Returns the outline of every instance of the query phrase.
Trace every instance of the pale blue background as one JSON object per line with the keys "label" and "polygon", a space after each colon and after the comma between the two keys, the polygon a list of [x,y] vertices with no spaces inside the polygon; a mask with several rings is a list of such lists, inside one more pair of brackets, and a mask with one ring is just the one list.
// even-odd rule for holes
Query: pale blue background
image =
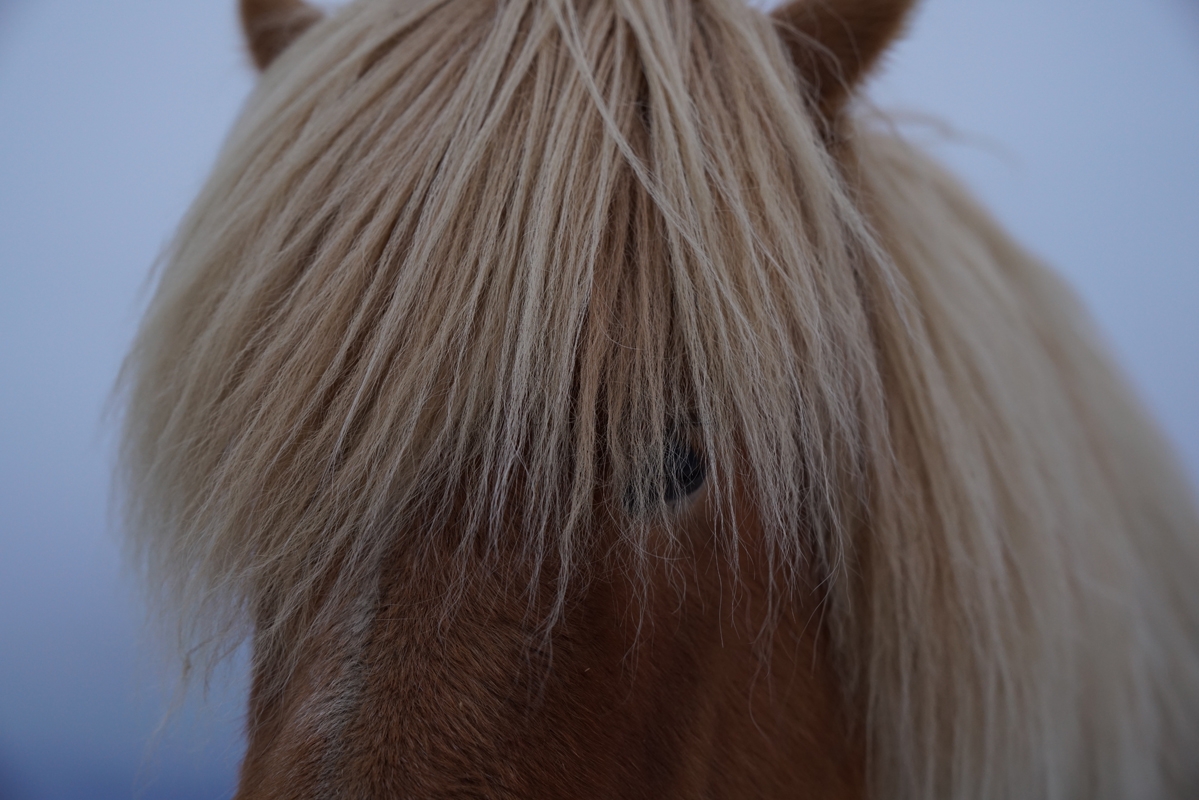
{"label": "pale blue background", "polygon": [[[0,0],[0,798],[217,798],[230,795],[240,748],[241,683],[220,681],[205,712],[190,702],[152,748],[148,746],[169,699],[169,677],[142,630],[142,613],[105,513],[112,432],[101,423],[101,407],[136,320],[143,277],[205,175],[252,79],[240,49],[231,0]],[[881,105],[929,112],[953,124],[964,142],[936,146],[1022,240],[1061,269],[1087,300],[1148,405],[1156,412],[1192,474],[1199,475],[1199,116],[1199,12],[1184,0],[930,0],[871,92]]]}

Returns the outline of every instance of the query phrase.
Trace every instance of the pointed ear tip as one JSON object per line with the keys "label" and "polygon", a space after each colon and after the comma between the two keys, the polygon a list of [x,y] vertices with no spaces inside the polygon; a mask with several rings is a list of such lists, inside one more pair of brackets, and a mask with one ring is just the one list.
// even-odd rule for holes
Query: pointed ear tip
{"label": "pointed ear tip", "polygon": [[257,69],[263,72],[285,50],[306,31],[325,16],[322,10],[300,0],[241,0],[239,7],[241,22],[250,55]]}
{"label": "pointed ear tip", "polygon": [[811,99],[824,116],[835,116],[851,97],[854,89],[870,74],[893,42],[907,32],[913,9],[920,0],[792,0],[773,9],[770,14],[795,66],[803,76],[813,95]]}

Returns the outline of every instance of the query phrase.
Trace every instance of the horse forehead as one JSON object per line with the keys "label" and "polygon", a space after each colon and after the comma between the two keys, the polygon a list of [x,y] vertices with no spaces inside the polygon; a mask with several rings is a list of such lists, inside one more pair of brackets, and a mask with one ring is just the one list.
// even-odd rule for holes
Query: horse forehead
{"label": "horse forehead", "polygon": [[[788,763],[788,780],[830,798],[860,796],[860,746],[845,732],[841,688],[825,660],[828,649],[813,607],[795,610],[794,623],[781,633],[790,643],[772,658],[756,647],[765,612],[753,582],[741,595],[728,590],[731,565],[713,550],[689,560],[689,576],[680,583],[676,565],[654,571],[648,593],[621,569],[602,570],[576,595],[566,618],[549,639],[538,637],[527,597],[510,575],[494,570],[462,585],[451,614],[438,599],[453,581],[453,570],[421,568],[400,553],[383,571],[376,590],[345,606],[341,617],[318,638],[275,711],[275,732],[266,713],[253,725],[242,787],[265,786],[284,766],[322,796],[378,792],[388,781],[403,780],[408,791],[435,797],[473,785],[489,786],[494,796],[557,796],[547,787],[570,785],[570,796],[621,797],[632,784],[663,796],[693,796],[722,781],[749,781],[728,790],[767,797],[766,786],[728,759],[760,761],[760,775]],[[711,525],[697,513],[694,526]]]}

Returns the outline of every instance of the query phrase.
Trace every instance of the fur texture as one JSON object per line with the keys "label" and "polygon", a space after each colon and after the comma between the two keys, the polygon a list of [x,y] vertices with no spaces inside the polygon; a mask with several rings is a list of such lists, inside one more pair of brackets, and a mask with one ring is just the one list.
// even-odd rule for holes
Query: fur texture
{"label": "fur texture", "polygon": [[[611,798],[682,799],[701,797],[861,799],[865,788],[863,731],[846,704],[818,607],[822,593],[806,587],[772,620],[770,644],[758,636],[769,615],[768,573],[761,549],[746,542],[737,571],[714,551],[711,496],[703,492],[682,510],[680,532],[696,542],[686,561],[658,561],[648,569],[652,591],[646,592],[618,560],[600,560],[589,566],[589,580],[573,580],[568,607],[548,640],[538,636],[526,594],[527,569],[496,570],[483,557],[473,562],[454,614],[446,619],[438,606],[462,568],[449,547],[435,563],[413,558],[407,541],[386,557],[377,584],[304,649],[292,679],[278,694],[269,692],[276,663],[259,661],[251,703],[250,741],[237,800],[369,797],[607,800]],[[753,541],[753,508],[744,506],[742,536]]]}
{"label": "fur texture", "polygon": [[[1186,796],[1199,790],[1199,592],[1199,528],[1189,492],[1165,447],[1101,351],[1069,292],[1006,237],[952,180],[899,139],[849,119],[834,153],[803,91],[819,83],[769,17],[730,0],[360,0],[315,27],[268,71],[176,239],[122,378],[127,400],[123,459],[132,541],[166,607],[178,608],[188,652],[209,658],[253,627],[261,698],[286,697],[325,638],[392,574],[442,574],[447,558],[455,568],[425,612],[450,624],[480,613],[477,575],[497,573],[526,597],[528,644],[551,641],[601,564],[620,563],[635,603],[650,603],[660,564],[687,563],[708,543],[737,583],[744,548],[759,547],[766,580],[752,588],[767,605],[759,622],[767,640],[807,586],[822,586],[822,620],[851,728],[863,731],[870,783],[878,797],[1105,798]],[[668,439],[685,435],[709,464],[707,533],[697,534],[658,493]],[[665,581],[685,593],[687,568]],[[882,42],[861,49],[867,66]]]}

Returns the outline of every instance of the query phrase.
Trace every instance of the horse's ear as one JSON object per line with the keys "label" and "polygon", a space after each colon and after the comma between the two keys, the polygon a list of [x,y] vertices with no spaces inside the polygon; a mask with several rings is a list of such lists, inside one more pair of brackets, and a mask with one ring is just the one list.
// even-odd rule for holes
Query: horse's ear
{"label": "horse's ear", "polygon": [[796,66],[805,79],[815,108],[827,122],[834,122],[843,109],[853,90],[870,71],[891,42],[901,34],[916,0],[791,0],[771,14]]}
{"label": "horse's ear", "polygon": [[258,69],[264,70],[296,39],[310,27],[323,18],[323,11],[300,0],[240,0],[240,15],[250,53]]}

